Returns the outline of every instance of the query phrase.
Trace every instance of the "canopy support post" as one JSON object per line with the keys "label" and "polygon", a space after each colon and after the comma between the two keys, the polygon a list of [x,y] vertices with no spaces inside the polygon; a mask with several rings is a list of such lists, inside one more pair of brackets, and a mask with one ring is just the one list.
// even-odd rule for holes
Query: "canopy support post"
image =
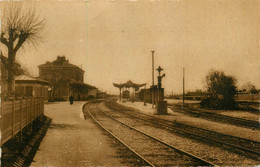
{"label": "canopy support post", "polygon": [[119,97],[120,102],[121,100],[121,88],[119,88],[120,92]]}

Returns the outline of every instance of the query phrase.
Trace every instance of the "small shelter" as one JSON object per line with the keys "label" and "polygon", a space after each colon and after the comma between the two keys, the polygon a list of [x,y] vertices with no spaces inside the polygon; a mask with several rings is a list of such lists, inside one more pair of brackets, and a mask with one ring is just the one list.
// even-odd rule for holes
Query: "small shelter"
{"label": "small shelter", "polygon": [[142,84],[138,84],[134,83],[130,80],[129,79],[126,83],[120,84],[113,83],[114,86],[118,88],[119,88],[119,93],[120,91],[119,98],[120,102],[122,98],[122,94],[121,90],[123,89],[123,92],[124,98],[129,98],[130,94],[130,91],[127,89],[132,88],[134,89],[134,95],[135,97],[135,92],[140,90],[139,89],[139,88],[146,85],[146,83]]}
{"label": "small shelter", "polygon": [[38,78],[30,77],[25,75],[15,76],[15,92],[20,95],[22,96],[29,97],[43,97],[45,98],[43,99],[47,101],[49,97],[48,93],[48,89],[50,85],[51,84],[47,81]]}

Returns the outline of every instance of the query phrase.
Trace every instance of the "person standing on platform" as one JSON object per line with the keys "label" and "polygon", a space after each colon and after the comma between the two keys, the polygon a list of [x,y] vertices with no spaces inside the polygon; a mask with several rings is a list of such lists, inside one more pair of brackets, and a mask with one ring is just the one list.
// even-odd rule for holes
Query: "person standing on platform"
{"label": "person standing on platform", "polygon": [[71,95],[69,98],[70,103],[72,106],[74,98],[72,95]]}

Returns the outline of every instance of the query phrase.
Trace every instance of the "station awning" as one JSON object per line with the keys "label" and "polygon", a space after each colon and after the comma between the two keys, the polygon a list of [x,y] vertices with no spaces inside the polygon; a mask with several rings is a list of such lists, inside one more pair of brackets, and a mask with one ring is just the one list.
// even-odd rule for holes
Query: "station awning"
{"label": "station awning", "polygon": [[113,84],[114,86],[120,89],[124,87],[128,88],[132,87],[136,89],[134,90],[139,90],[139,88],[146,85],[146,83],[142,84],[138,84],[134,83],[130,80],[125,83],[120,84],[114,83]]}
{"label": "station awning", "polygon": [[74,82],[70,83],[70,86],[75,88],[79,88],[92,89],[98,89],[96,87],[85,83],[79,82]]}

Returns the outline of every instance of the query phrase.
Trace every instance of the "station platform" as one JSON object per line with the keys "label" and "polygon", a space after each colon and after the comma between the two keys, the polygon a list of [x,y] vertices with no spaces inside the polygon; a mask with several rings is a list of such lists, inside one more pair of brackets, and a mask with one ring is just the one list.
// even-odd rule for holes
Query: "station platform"
{"label": "station platform", "polygon": [[53,120],[47,132],[40,145],[39,149],[36,154],[31,165],[33,167],[51,166],[54,167],[95,166],[124,166],[121,161],[117,158],[117,152],[115,147],[111,147],[111,139],[103,133],[101,129],[90,120],[92,119],[84,119],[82,109],[84,102],[76,102],[72,105],[69,104],[69,102],[56,102],[54,103],[46,104],[44,114],[49,118]]}

